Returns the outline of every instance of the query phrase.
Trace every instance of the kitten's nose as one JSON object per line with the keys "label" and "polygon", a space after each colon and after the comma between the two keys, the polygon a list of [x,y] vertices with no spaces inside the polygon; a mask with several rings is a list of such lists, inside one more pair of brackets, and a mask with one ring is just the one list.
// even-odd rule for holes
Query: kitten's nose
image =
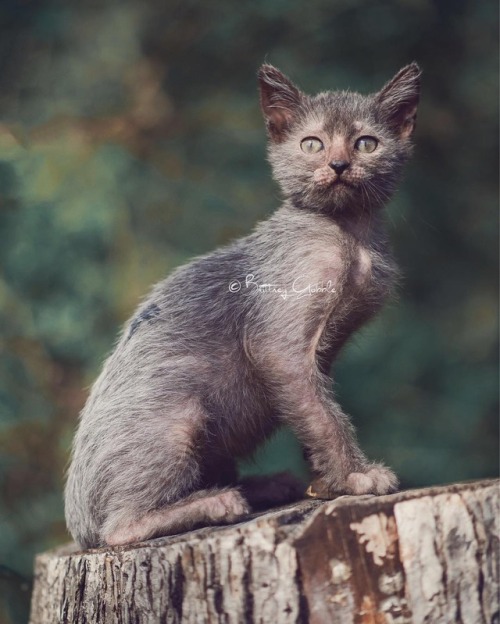
{"label": "kitten's nose", "polygon": [[341,160],[343,161],[332,161],[329,165],[339,176],[349,167],[350,163],[347,161]]}

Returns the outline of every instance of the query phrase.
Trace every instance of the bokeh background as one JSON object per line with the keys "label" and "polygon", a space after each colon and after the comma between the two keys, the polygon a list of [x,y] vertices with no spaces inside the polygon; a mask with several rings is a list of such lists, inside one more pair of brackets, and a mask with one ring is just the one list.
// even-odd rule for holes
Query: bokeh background
{"label": "bokeh background", "polygon": [[[352,414],[365,450],[395,468],[406,488],[496,475],[498,471],[498,307],[497,282],[498,62],[497,3],[493,0],[257,0],[241,4],[226,0],[122,0],[112,1],[1,0],[0,17],[0,622],[26,622],[33,553],[67,540],[62,507],[63,474],[74,428],[88,389],[122,325],[151,284],[188,259],[247,233],[279,204],[279,194],[265,159],[265,134],[258,105],[255,74],[264,59],[278,66],[309,92],[333,88],[375,91],[403,65],[416,59],[423,68],[423,90],[414,157],[403,184],[389,211],[394,248],[405,276],[398,303],[392,305],[348,347],[337,367],[338,394],[347,411]],[[297,443],[285,432],[245,470],[304,469]]]}

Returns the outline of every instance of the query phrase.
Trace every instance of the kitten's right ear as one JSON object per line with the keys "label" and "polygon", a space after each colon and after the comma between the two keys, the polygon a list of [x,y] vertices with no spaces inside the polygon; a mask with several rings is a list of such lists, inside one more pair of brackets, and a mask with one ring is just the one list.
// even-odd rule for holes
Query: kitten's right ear
{"label": "kitten's right ear", "polygon": [[271,140],[278,143],[283,141],[297,114],[303,95],[291,81],[276,68],[268,64],[263,64],[258,73],[261,107],[264,115],[269,136]]}
{"label": "kitten's right ear", "polygon": [[375,101],[378,103],[379,109],[385,121],[394,128],[401,138],[408,139],[414,131],[416,120],[416,115],[420,91],[420,81],[421,71],[417,63],[413,62],[400,70],[382,89],[375,97]]}

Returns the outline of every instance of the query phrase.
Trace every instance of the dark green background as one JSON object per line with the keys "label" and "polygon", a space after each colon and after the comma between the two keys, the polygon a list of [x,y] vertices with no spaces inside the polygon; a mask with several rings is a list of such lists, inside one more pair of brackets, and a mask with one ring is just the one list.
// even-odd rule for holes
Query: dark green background
{"label": "dark green background", "polygon": [[[0,346],[0,593],[8,598],[0,606],[0,621],[24,622],[28,593],[16,573],[29,577],[34,553],[66,540],[62,503],[62,476],[79,409],[119,329],[149,286],[179,264],[245,233],[279,204],[279,195],[265,160],[265,135],[258,106],[255,73],[264,59],[277,65],[309,92],[333,88],[376,90],[403,65],[416,59],[423,68],[423,89],[414,156],[403,185],[389,210],[394,247],[404,274],[399,299],[354,340],[337,366],[338,392],[342,403],[353,416],[365,451],[395,468],[406,487],[496,475],[498,462],[497,154],[497,3],[493,1],[367,0],[258,0],[254,2],[145,0],[66,2],[3,0],[0,6]],[[285,435],[257,460],[257,470],[301,465],[295,442]]]}

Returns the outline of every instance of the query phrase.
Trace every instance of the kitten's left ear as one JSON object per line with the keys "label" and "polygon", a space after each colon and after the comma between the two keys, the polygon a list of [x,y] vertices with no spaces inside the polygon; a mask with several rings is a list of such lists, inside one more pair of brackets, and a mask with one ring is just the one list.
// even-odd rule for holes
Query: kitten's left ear
{"label": "kitten's left ear", "polygon": [[401,138],[409,138],[413,132],[416,124],[416,115],[420,91],[420,81],[421,71],[417,63],[413,62],[403,68],[395,75],[393,79],[384,86],[381,91],[376,94],[375,101],[378,103],[379,109],[385,122],[391,125]]}
{"label": "kitten's left ear", "polygon": [[272,65],[265,64],[259,69],[258,76],[259,82],[261,107],[266,121],[267,130],[271,140],[278,143],[283,141],[288,130],[296,117],[303,95],[299,90],[288,78]]}

